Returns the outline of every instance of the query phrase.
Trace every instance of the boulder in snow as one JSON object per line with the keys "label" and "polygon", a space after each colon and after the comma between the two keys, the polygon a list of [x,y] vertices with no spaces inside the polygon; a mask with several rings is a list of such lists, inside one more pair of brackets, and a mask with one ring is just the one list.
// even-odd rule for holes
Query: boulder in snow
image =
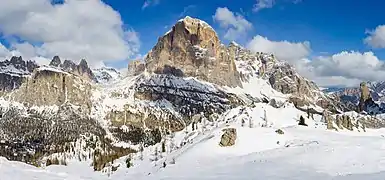
{"label": "boulder in snow", "polygon": [[235,128],[227,128],[222,130],[224,133],[221,138],[221,140],[219,144],[220,146],[224,147],[233,146],[235,143],[237,137],[237,133]]}

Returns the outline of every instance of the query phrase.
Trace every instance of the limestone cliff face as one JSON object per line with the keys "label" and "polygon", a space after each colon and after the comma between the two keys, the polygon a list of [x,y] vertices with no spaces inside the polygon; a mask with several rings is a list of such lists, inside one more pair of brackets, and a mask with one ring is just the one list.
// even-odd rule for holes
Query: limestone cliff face
{"label": "limestone cliff face", "polygon": [[20,87],[20,88],[11,93],[7,97],[8,99],[23,103],[28,107],[35,106],[50,106],[55,105],[59,106],[68,103],[81,107],[84,110],[90,112],[91,103],[90,99],[91,95],[91,87],[90,83],[83,79],[65,72],[53,69],[41,67],[41,68],[36,69],[30,78],[25,79],[24,83]]}
{"label": "limestone cliff face", "polygon": [[136,60],[129,62],[128,67],[128,75],[132,75],[134,76],[138,75],[144,71],[145,71],[145,65],[143,61],[139,60]]}
{"label": "limestone cliff face", "polygon": [[231,86],[229,87],[241,86],[240,78],[235,65],[234,56],[220,41],[215,31],[206,23],[200,20],[187,17],[176,23],[172,30],[159,39],[158,42],[145,58],[146,68],[149,72],[154,72],[160,74],[170,74],[181,77],[186,76],[196,77],[203,80],[221,85]]}

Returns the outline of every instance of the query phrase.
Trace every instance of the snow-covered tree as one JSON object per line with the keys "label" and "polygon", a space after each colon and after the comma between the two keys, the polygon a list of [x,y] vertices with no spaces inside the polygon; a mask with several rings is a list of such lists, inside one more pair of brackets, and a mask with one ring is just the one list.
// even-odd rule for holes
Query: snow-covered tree
{"label": "snow-covered tree", "polygon": [[267,127],[268,125],[268,120],[266,110],[264,110],[264,119],[263,117],[264,124],[263,122],[262,127]]}
{"label": "snow-covered tree", "polygon": [[249,128],[253,128],[254,126],[253,122],[253,118],[250,117],[249,120]]}

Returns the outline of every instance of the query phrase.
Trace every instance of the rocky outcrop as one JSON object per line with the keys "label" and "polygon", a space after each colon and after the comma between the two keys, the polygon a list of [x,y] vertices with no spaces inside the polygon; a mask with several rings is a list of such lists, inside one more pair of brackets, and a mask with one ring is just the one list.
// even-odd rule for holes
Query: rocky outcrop
{"label": "rocky outcrop", "polygon": [[26,79],[24,83],[20,86],[21,87],[5,97],[7,98],[5,99],[14,100],[18,102],[23,103],[28,107],[37,106],[54,106],[52,105],[61,106],[62,104],[69,103],[78,106],[83,109],[86,114],[88,114],[92,105],[90,98],[91,96],[91,86],[88,81],[63,71],[42,67],[35,70],[31,77]]}
{"label": "rocky outcrop", "polygon": [[324,111],[323,115],[322,119],[323,118],[327,126],[327,129],[332,130],[336,130],[336,131],[344,129],[352,131],[354,130],[361,131],[365,131],[366,126],[365,124],[369,123],[364,121],[365,117],[365,116],[360,117],[359,115],[353,116],[355,115],[349,114],[338,114],[334,116],[330,115],[330,113],[325,111]]}
{"label": "rocky outcrop", "polygon": [[284,131],[280,129],[277,129],[275,132],[280,135],[283,135],[284,133]]}
{"label": "rocky outcrop", "polygon": [[196,77],[199,79],[221,85],[233,87],[238,86],[242,86],[239,75],[235,64],[234,53],[222,45],[215,31],[206,23],[200,20],[189,17],[186,17],[173,26],[172,30],[167,33],[162,37],[158,41],[154,48],[149,52],[145,59],[146,68],[148,72],[154,72],[160,74],[170,74],[181,77]]}
{"label": "rocky outcrop", "polygon": [[359,111],[363,111],[367,108],[365,108],[365,102],[370,99],[371,99],[369,88],[367,86],[365,82],[362,82],[360,85],[360,96],[359,107]]}
{"label": "rocky outcrop", "polygon": [[88,65],[87,61],[83,59],[82,59],[78,65],[74,63],[74,62],[70,60],[66,60],[62,63],[59,57],[58,56],[54,56],[49,65],[56,68],[60,69],[60,70],[74,74],[88,80],[93,81],[97,81],[97,80],[93,72]]}
{"label": "rocky outcrop", "polygon": [[314,96],[314,90],[318,90],[318,87],[312,82],[305,79],[298,75],[298,74],[289,64],[285,63],[276,63],[278,64],[274,65],[272,71],[269,72],[269,81],[273,88],[285,94],[291,94],[297,96],[299,95],[304,96],[310,97]]}
{"label": "rocky outcrop", "polygon": [[219,144],[222,147],[226,147],[235,145],[235,144],[237,137],[237,132],[235,128],[229,128],[221,130],[224,132],[222,136],[221,135],[221,140]]}
{"label": "rocky outcrop", "polygon": [[252,78],[262,78],[267,80],[273,89],[284,94],[290,95],[289,100],[290,102],[294,103],[297,108],[308,105],[317,105],[327,109],[332,112],[336,113],[349,110],[348,107],[319,90],[319,89],[315,83],[299,75],[293,67],[289,64],[278,60],[274,55],[260,52],[255,53],[248,50],[233,42],[230,42],[229,48],[235,56],[237,69],[240,74],[241,80],[246,83]]}
{"label": "rocky outcrop", "polygon": [[145,65],[143,61],[139,60],[132,60],[134,61],[130,61],[128,65],[128,75],[136,76],[145,71]]}
{"label": "rocky outcrop", "polygon": [[285,94],[290,94],[289,101],[293,103],[297,107],[309,105],[317,105],[334,113],[337,113],[351,110],[347,106],[336,100],[319,90],[318,86],[313,82],[299,75],[292,66],[287,63],[283,62],[276,62],[271,68],[267,68],[266,79],[267,77],[272,87],[276,90]]}
{"label": "rocky outcrop", "polygon": [[26,78],[28,76],[39,66],[33,61],[25,61],[20,57],[16,57],[14,56],[9,60],[0,61],[0,95],[5,92],[8,92],[13,90],[19,88]]}

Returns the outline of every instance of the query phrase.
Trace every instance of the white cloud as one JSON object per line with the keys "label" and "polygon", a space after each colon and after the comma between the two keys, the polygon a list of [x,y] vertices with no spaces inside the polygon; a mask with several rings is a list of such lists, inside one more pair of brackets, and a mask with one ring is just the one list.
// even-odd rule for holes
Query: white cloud
{"label": "white cloud", "polygon": [[[253,7],[253,11],[256,12],[257,12],[263,9],[267,9],[271,8],[277,4],[276,0],[256,0],[256,2]],[[295,4],[301,3],[303,1],[301,0],[287,0],[284,2],[289,2]]]}
{"label": "white cloud", "polygon": [[256,12],[260,10],[268,8],[272,8],[274,6],[275,2],[275,0],[257,0],[256,3],[255,5],[254,3],[253,11]]}
{"label": "white cloud", "polygon": [[364,43],[365,43],[369,45],[374,48],[385,48],[385,25],[379,25],[375,30],[367,31],[367,35],[368,34],[370,35],[364,39]]}
{"label": "white cloud", "polygon": [[8,49],[0,42],[0,61],[1,61],[7,57],[7,55],[8,57],[10,53]]}
{"label": "white cloud", "polygon": [[275,54],[280,60],[285,60],[294,66],[301,75],[315,82],[320,86],[356,86],[363,81],[383,81],[385,76],[385,63],[379,59],[371,52],[362,53],[353,51],[349,52],[344,51],[330,56],[321,56],[309,59],[309,57],[311,50],[309,42],[272,41],[261,36],[257,36],[248,43],[247,47],[253,51],[260,52],[266,52]]}
{"label": "white cloud", "polygon": [[259,35],[253,38],[247,45],[248,49],[249,49],[255,52],[261,52],[272,53],[280,59],[285,60],[291,63],[297,63],[298,60],[307,57],[310,53],[311,52],[310,43],[306,41],[304,42],[299,42],[277,41],[272,41],[266,38]]}
{"label": "white cloud", "polygon": [[372,52],[368,52],[362,53],[353,51],[349,52],[344,51],[337,54],[327,57],[318,57],[307,63],[305,67],[308,69],[311,69],[311,74],[307,74],[313,76],[313,78],[322,77],[332,77],[336,80],[336,77],[343,77],[344,79],[341,78],[341,85],[349,82],[342,82],[346,80],[350,81],[355,80],[356,82],[365,81],[381,81],[385,75],[385,66],[384,62],[378,59]]}
{"label": "white cloud", "polygon": [[28,44],[18,45],[14,47],[23,51],[28,51],[27,54],[34,52],[39,56],[52,58],[53,56],[58,55],[66,59],[79,60],[83,58],[87,59],[91,65],[101,64],[102,61],[117,61],[127,59],[137,53],[140,45],[138,34],[133,29],[125,30],[124,25],[119,13],[114,10],[109,6],[99,0],[90,0],[86,1],[72,0],[67,0],[62,4],[58,4],[52,5],[50,0],[16,1],[11,0],[2,0],[0,8],[0,32],[6,37],[16,36],[25,41],[35,44],[41,44],[32,48]]}
{"label": "white cloud", "polygon": [[8,60],[13,56],[21,56],[24,58],[22,59],[35,61],[40,65],[47,65],[50,63],[51,59],[37,55],[37,52],[35,52],[39,50],[35,48],[35,47],[28,43],[24,42],[25,43],[20,43],[12,44],[10,49],[6,48],[3,44],[0,43],[0,61],[2,61],[8,59]]}
{"label": "white cloud", "polygon": [[159,4],[160,2],[160,0],[145,0],[145,1],[142,6],[142,10],[143,10],[150,6],[155,6]]}
{"label": "white cloud", "polygon": [[248,21],[241,15],[237,13],[235,14],[226,7],[222,8],[217,8],[215,15],[213,17],[215,21],[219,22],[221,27],[227,30],[224,38],[230,40],[235,40],[246,34],[247,32],[248,31],[252,29],[252,24]]}

